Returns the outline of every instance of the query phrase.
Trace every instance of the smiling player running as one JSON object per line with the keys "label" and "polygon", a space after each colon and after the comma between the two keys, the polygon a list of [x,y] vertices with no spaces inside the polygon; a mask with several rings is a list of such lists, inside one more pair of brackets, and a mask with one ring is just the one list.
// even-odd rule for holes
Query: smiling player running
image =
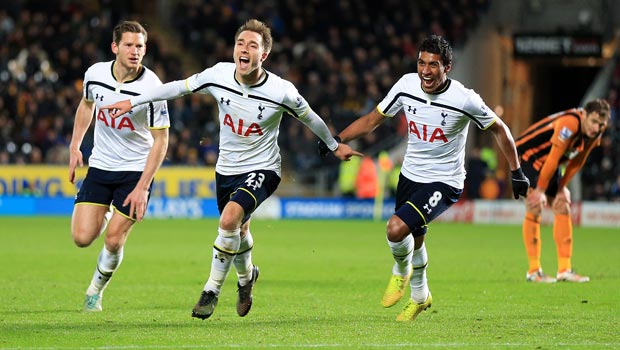
{"label": "smiling player running", "polygon": [[218,208],[220,215],[218,234],[213,246],[211,272],[191,316],[203,319],[210,317],[215,309],[222,286],[233,263],[237,271],[238,287],[237,314],[243,317],[249,312],[252,305],[252,290],[259,274],[259,268],[252,264],[251,255],[253,240],[250,230],[250,217],[257,207],[273,193],[279,184],[281,175],[281,158],[277,142],[282,115],[287,114],[301,121],[323,140],[339,159],[346,160],[361,154],[352,150],[348,145],[340,144],[332,137],[325,123],[312,109],[291,83],[261,68],[269,54],[272,46],[271,30],[263,23],[252,18],[237,30],[233,55],[234,63],[219,63],[185,80],[170,82],[143,95],[105,107],[116,111],[116,117],[144,103],[175,98],[192,93],[211,94],[217,102],[219,109],[220,134],[219,155],[216,165],[216,186]]}
{"label": "smiling player running", "polygon": [[401,111],[406,114],[408,129],[408,145],[397,187],[395,212],[387,222],[387,238],[395,263],[392,268],[392,274],[381,304],[386,308],[394,305],[403,297],[408,281],[411,287],[411,297],[398,317],[397,321],[412,321],[423,311],[431,306],[432,300],[426,277],[428,258],[424,243],[428,224],[455,203],[461,195],[465,179],[464,158],[469,123],[473,123],[482,130],[491,130],[512,171],[512,184],[514,197],[525,196],[529,184],[520,167],[514,142],[509,129],[485,104],[478,94],[447,76],[452,66],[452,50],[448,42],[442,37],[433,35],[425,39],[420,46],[417,64],[417,73],[405,74],[392,88],[374,110],[356,120],[338,135],[344,143],[370,133],[381,124]]}

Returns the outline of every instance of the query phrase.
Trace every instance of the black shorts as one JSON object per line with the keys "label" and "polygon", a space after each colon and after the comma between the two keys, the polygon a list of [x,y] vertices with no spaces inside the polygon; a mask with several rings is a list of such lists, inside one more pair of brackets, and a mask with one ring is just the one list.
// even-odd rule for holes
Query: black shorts
{"label": "black shorts", "polygon": [[216,172],[216,184],[217,202],[219,213],[221,214],[225,206],[229,201],[233,201],[239,204],[244,210],[245,214],[242,222],[245,223],[250,217],[252,213],[259,205],[275,192],[281,180],[279,176],[274,171],[268,170],[259,170],[237,175],[222,175]]}
{"label": "black shorts", "polygon": [[[531,163],[526,162],[522,162],[521,167],[524,173],[530,181],[530,187],[536,188],[539,176],[539,171],[535,170]],[[555,173],[550,180],[545,192],[546,196],[554,198],[557,194],[559,187],[559,183],[561,175],[558,168]]]}
{"label": "black shorts", "polygon": [[462,193],[462,189],[458,189],[441,182],[425,183],[419,183],[411,181],[400,173],[396,194],[396,198],[395,215],[402,219],[408,226],[414,236],[420,236],[426,234],[428,224],[444,212],[457,201]]}
{"label": "black shorts", "polygon": [[[123,207],[122,205],[129,194],[133,191],[143,172],[133,171],[108,171],[95,168],[89,167],[87,174],[75,198],[74,204],[85,203],[100,204],[106,206],[113,204],[116,210],[122,213],[127,217],[129,217],[130,206]],[[152,182],[149,186],[149,199],[152,185]]]}

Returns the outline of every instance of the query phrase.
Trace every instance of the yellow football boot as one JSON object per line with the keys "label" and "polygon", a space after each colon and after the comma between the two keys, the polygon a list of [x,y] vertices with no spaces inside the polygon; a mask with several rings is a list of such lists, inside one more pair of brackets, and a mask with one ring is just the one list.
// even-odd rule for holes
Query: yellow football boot
{"label": "yellow football boot", "polygon": [[407,285],[410,279],[413,272],[413,268],[411,268],[411,272],[406,276],[393,275],[390,279],[387,287],[382,298],[381,304],[385,307],[390,307],[396,304],[403,296]]}
{"label": "yellow football boot", "polygon": [[432,301],[432,297],[430,292],[425,302],[421,303],[417,303],[410,298],[408,302],[401,313],[397,316],[396,321],[414,321],[417,316],[423,311],[431,307]]}

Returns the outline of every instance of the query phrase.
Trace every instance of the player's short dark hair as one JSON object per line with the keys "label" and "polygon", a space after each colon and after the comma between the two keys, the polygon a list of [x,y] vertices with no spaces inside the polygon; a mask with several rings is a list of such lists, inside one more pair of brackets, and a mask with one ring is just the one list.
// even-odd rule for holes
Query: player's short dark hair
{"label": "player's short dark hair", "polygon": [[243,24],[237,31],[235,35],[235,43],[241,32],[246,31],[252,31],[257,33],[262,36],[263,46],[266,53],[271,51],[273,39],[272,40],[271,30],[266,24],[258,20],[254,19],[250,19]]}
{"label": "player's short dark hair", "polygon": [[118,45],[122,38],[122,34],[127,32],[132,33],[139,33],[143,34],[145,44],[147,41],[147,32],[143,26],[139,23],[135,21],[123,21],[116,26],[113,31],[113,41]]}
{"label": "player's short dark hair", "polygon": [[607,120],[610,116],[610,106],[608,102],[606,100],[602,99],[596,99],[591,101],[587,102],[584,108],[587,114],[589,114],[593,112],[598,112],[599,116],[603,117]]}
{"label": "player's short dark hair", "polygon": [[439,54],[444,65],[452,64],[453,55],[451,46],[447,40],[441,36],[437,35],[431,35],[424,39],[419,47],[419,52],[428,52],[434,54]]}

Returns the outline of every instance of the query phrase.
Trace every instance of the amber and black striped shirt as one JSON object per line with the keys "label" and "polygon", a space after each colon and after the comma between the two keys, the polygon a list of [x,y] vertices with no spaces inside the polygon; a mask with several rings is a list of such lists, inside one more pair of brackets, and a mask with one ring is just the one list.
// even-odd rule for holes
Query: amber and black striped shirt
{"label": "amber and black striped shirt", "polygon": [[536,187],[546,189],[550,180],[560,166],[567,165],[560,183],[561,186],[565,186],[575,173],[580,170],[591,150],[600,144],[602,132],[596,139],[588,139],[582,135],[581,127],[586,115],[585,109],[575,108],[547,116],[529,127],[515,140],[521,163],[528,163],[539,172],[539,178]]}

